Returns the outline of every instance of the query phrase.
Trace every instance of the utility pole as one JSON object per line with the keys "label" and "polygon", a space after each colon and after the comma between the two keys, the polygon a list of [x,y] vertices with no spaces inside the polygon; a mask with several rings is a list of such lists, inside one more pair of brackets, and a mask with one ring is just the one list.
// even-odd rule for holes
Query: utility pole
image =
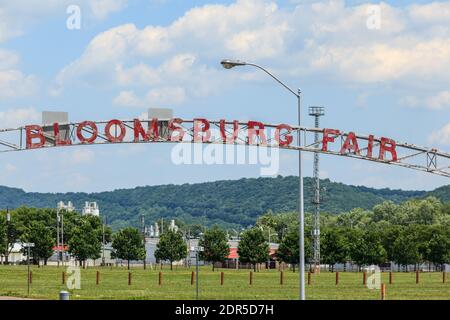
{"label": "utility pole", "polygon": [[9,208],[7,208],[6,215],[6,221],[7,225],[6,236],[5,255],[5,265],[8,265],[9,263],[9,241],[10,227],[10,223],[11,217],[9,212]]}
{"label": "utility pole", "polygon": [[60,209],[60,205],[58,203],[56,214],[56,219],[57,239],[57,244],[56,248],[57,256],[57,265],[59,268],[60,258],[60,245],[59,230],[60,218],[59,213]]}
{"label": "utility pole", "polygon": [[[312,234],[313,240],[312,247],[313,245],[313,262],[315,271],[320,272],[320,208],[320,190],[319,161],[319,153],[315,151],[314,156],[314,181],[315,179],[314,188],[314,193],[312,203],[314,207],[313,222]],[[320,117],[325,115],[324,107],[311,106],[309,109],[309,115],[314,117],[315,123],[315,128],[319,128],[320,124]],[[318,148],[320,141],[319,134],[316,130],[315,135],[315,147]]]}
{"label": "utility pole", "polygon": [[143,242],[145,253],[145,255],[143,261],[144,267],[144,271],[146,268],[146,259],[147,253],[146,248],[145,231],[145,217],[143,213],[141,215],[141,230],[143,238]]}
{"label": "utility pole", "polygon": [[106,219],[106,215],[103,220],[102,233],[102,265],[105,266],[105,226],[107,222]]}

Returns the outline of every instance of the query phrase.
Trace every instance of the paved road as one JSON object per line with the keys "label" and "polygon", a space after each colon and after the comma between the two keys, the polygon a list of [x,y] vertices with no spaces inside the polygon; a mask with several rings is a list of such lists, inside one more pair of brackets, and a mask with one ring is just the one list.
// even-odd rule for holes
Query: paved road
{"label": "paved road", "polygon": [[22,298],[18,297],[4,296],[0,296],[0,300],[32,300],[34,299]]}

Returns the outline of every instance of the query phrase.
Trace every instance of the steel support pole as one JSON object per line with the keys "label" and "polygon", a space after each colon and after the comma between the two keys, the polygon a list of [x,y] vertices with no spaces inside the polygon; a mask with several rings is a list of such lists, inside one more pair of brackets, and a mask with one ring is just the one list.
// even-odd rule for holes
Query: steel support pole
{"label": "steel support pole", "polygon": [[199,253],[197,249],[196,254],[196,300],[200,299],[199,298],[199,266]]}
{"label": "steel support pole", "polygon": [[[304,240],[304,196],[303,183],[302,160],[302,153],[299,149],[299,247],[300,251],[299,260],[299,270],[300,300],[305,300],[305,263]],[[298,123],[299,129],[297,133],[298,144],[300,148],[302,146],[301,135],[301,129],[300,131],[301,123],[301,91],[302,90],[298,89]]]}

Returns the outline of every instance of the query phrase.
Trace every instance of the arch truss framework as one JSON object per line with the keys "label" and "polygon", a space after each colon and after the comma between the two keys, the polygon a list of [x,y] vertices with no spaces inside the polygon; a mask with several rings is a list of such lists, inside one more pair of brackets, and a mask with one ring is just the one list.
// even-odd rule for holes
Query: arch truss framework
{"label": "arch truss framework", "polygon": [[[0,153],[67,146],[112,144],[119,143],[190,143],[225,144],[299,150],[352,158],[404,167],[450,178],[450,154],[439,150],[395,141],[382,137],[378,138],[371,135],[358,135],[352,132],[343,132],[333,129],[308,128],[295,126],[270,124],[253,121],[244,122],[232,121],[209,121],[205,119],[184,120],[180,119],[168,119],[134,120],[88,121],[77,123],[63,123],[48,125],[39,125],[27,126],[11,129],[0,129]],[[302,142],[301,147],[296,138],[296,133],[300,129]],[[35,142],[39,135],[43,136],[42,144],[38,146]],[[150,133],[149,128],[154,128],[155,121],[158,134]],[[315,136],[318,132],[321,138],[316,143]],[[142,130],[138,132],[136,126],[138,122]],[[80,141],[80,134],[85,139]]]}

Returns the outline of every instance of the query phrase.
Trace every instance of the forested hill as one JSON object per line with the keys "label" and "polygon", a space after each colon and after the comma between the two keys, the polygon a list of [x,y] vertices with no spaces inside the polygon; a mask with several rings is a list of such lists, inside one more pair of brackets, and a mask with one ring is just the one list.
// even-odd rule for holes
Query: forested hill
{"label": "forested hill", "polygon": [[[85,201],[97,201],[102,215],[106,215],[113,228],[119,228],[130,224],[137,226],[141,214],[145,215],[146,220],[149,224],[162,217],[167,218],[176,218],[188,223],[196,223],[208,225],[216,223],[229,226],[238,225],[246,226],[255,222],[256,218],[269,210],[276,212],[292,211],[297,209],[298,189],[298,178],[293,176],[285,177],[231,180],[192,184],[137,187],[133,189],[122,189],[109,192],[93,193],[66,193],[62,194],[40,193],[28,193],[20,189],[4,187],[0,187],[0,208],[16,208],[21,206],[42,207],[55,207],[58,201],[72,201],[77,209],[81,209]],[[331,213],[339,213],[357,207],[368,209],[385,200],[391,200],[395,202],[401,202],[411,198],[421,198],[430,195],[436,196],[445,202],[450,201],[450,186],[441,187],[432,192],[418,191],[408,191],[384,189],[376,189],[359,186],[353,186],[332,182],[328,179],[320,181],[323,189],[322,210]],[[305,178],[305,195],[306,211],[310,212],[312,208],[311,203],[313,192],[313,178]]]}

